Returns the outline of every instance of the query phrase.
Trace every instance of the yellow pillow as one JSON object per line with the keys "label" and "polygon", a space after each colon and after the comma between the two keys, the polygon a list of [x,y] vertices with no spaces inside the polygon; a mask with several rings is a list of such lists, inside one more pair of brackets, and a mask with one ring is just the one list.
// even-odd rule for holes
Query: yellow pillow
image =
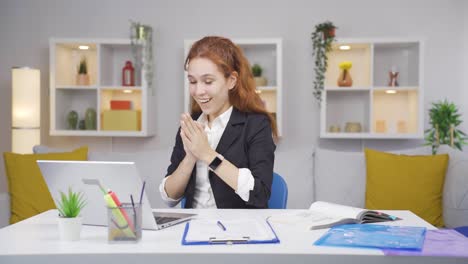
{"label": "yellow pillow", "polygon": [[447,154],[442,155],[416,156],[398,155],[367,149],[365,151],[367,172],[366,185],[366,208],[370,209],[393,210],[410,210],[417,215],[433,225],[440,227],[444,225],[442,215],[442,191],[449,158]]}
{"label": "yellow pillow", "polygon": [[38,160],[87,160],[88,147],[82,147],[71,152],[61,153],[29,154],[3,153],[8,182],[10,198],[10,205],[11,211],[10,224],[12,224],[48,210],[55,208],[55,204],[53,200],[36,162]]}

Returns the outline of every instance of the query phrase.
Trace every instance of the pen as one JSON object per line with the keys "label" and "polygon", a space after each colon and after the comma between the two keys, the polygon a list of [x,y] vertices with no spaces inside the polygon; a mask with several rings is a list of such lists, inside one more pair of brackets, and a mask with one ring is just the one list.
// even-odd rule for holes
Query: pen
{"label": "pen", "polygon": [[224,231],[226,231],[226,227],[220,222],[222,221],[217,221],[217,225]]}
{"label": "pen", "polygon": [[143,195],[145,187],[146,181],[144,181],[142,187],[140,195],[140,199],[139,202],[141,205],[142,201]]}
{"label": "pen", "polygon": [[131,194],[130,197],[131,201],[134,214],[135,217],[136,215],[135,205],[134,202],[133,197]]}

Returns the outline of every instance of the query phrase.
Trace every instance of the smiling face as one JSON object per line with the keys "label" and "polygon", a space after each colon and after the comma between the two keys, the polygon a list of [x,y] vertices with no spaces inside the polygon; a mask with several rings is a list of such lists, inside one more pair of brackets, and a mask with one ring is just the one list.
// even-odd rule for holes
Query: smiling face
{"label": "smiling face", "polygon": [[187,68],[190,94],[201,108],[202,112],[208,116],[209,121],[213,120],[228,109],[231,105],[229,101],[229,90],[233,89],[237,80],[235,72],[226,78],[216,65],[210,59],[197,57],[191,60],[190,61]]}

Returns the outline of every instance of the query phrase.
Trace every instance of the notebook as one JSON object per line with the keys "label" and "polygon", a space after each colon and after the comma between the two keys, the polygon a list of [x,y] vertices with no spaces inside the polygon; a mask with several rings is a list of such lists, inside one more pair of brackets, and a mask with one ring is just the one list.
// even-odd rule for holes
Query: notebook
{"label": "notebook", "polygon": [[[142,186],[142,180],[139,175],[134,162],[81,161],[64,161],[38,160],[37,162],[45,181],[54,200],[56,202],[60,191],[65,192],[71,187],[74,191],[78,191],[82,192],[88,202],[82,211],[83,220],[83,224],[90,225],[107,226],[107,217],[106,202],[104,201],[103,194],[97,186],[85,184],[83,180],[99,180],[104,187],[112,190],[118,197],[121,202],[130,202],[130,193],[137,200],[139,200]],[[143,193],[142,202],[142,229],[157,230],[190,220],[195,214],[177,213],[155,212],[151,209],[146,193]]]}
{"label": "notebook", "polygon": [[272,221],[278,222],[282,222],[299,226],[303,226],[307,229],[313,230],[318,229],[329,228],[338,225],[354,223],[358,223],[360,224],[381,222],[401,220],[400,218],[380,212],[365,209],[342,205],[326,202],[318,201],[313,203],[308,210],[304,210],[297,212],[280,215],[276,215],[272,217]]}

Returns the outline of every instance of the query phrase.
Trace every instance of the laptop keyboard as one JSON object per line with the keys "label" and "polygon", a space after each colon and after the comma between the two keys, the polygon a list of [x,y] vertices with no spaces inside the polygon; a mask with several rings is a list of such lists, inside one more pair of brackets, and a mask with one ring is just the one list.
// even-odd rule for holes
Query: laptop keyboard
{"label": "laptop keyboard", "polygon": [[163,224],[177,220],[181,219],[177,217],[155,217],[157,224],[159,225]]}

